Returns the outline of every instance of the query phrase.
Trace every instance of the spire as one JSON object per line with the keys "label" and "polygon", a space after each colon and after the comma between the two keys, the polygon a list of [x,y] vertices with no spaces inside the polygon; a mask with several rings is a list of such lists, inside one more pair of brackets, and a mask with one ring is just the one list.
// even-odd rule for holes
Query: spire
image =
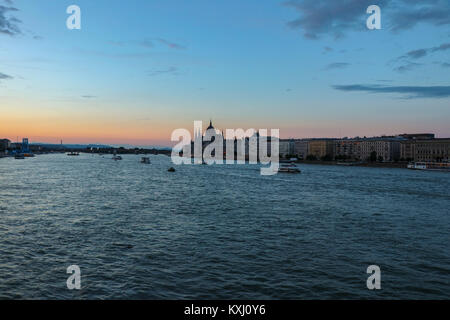
{"label": "spire", "polygon": [[211,129],[215,129],[214,128],[212,124],[212,120],[210,120],[210,124],[208,128],[207,129],[207,130]]}

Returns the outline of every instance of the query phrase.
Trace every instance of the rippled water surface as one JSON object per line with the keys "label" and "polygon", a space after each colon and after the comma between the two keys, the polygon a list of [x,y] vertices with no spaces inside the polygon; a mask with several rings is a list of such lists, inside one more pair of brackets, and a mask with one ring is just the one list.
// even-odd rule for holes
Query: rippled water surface
{"label": "rippled water surface", "polygon": [[[110,156],[88,155],[73,157],[62,155],[43,155],[27,160],[0,159],[0,298],[51,299],[199,299],[206,298],[229,299],[334,299],[399,298],[450,299],[450,174],[392,169],[301,165],[302,175],[261,176],[257,166],[180,166],[174,174],[166,171],[172,165],[169,157],[151,156],[152,165],[140,164],[140,156],[126,155],[123,161],[114,162]],[[373,263],[381,268],[382,291],[369,291],[366,286],[366,268]],[[82,290],[69,291],[66,286],[67,266],[80,265]]]}

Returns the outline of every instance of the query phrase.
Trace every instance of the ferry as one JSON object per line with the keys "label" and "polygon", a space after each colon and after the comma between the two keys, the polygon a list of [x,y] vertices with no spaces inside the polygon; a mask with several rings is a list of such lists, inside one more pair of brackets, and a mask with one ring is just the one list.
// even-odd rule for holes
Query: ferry
{"label": "ferry", "polygon": [[291,164],[281,164],[281,165],[278,170],[278,173],[301,173],[301,170],[293,163],[289,163]]}
{"label": "ferry", "polygon": [[413,163],[409,163],[407,167],[408,169],[417,170],[442,171],[449,171],[450,173],[450,163],[446,163],[428,162],[415,162]]}

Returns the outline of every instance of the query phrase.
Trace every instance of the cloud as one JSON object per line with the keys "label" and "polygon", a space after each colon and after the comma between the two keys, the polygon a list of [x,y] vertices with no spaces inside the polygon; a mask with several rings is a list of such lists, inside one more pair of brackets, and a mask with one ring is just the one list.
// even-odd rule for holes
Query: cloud
{"label": "cloud", "polygon": [[442,26],[450,24],[450,2],[447,0],[402,0],[400,1],[392,0],[389,2],[396,3],[403,2],[404,5],[397,8],[397,10],[394,10],[390,16],[391,28],[394,32],[411,29],[419,24],[428,24],[436,26]]}
{"label": "cloud", "polygon": [[330,52],[334,51],[334,49],[330,47],[327,46],[323,48],[323,54],[326,54]]}
{"label": "cloud", "polygon": [[138,44],[143,47],[149,48],[153,48],[154,46],[153,42],[150,40],[142,40],[144,41],[140,41]]}
{"label": "cloud", "polygon": [[347,92],[355,92],[380,93],[395,93],[399,94],[404,95],[404,98],[412,99],[417,98],[446,98],[450,97],[450,86],[391,86],[371,85],[367,85],[355,84],[353,85],[336,85],[332,86],[334,89]]}
{"label": "cloud", "polygon": [[178,69],[177,67],[171,66],[171,67],[164,69],[153,70],[148,73],[149,76],[156,76],[166,74],[174,75],[178,75],[179,74]]}
{"label": "cloud", "polygon": [[18,25],[22,22],[21,21],[15,17],[11,17],[8,15],[10,12],[14,12],[18,11],[18,9],[13,7],[8,7],[0,5],[0,34],[5,34],[10,36],[14,36],[22,33]]}
{"label": "cloud", "polygon": [[136,41],[108,41],[108,44],[118,47],[125,47],[129,45],[145,47],[146,48],[153,48],[154,46],[153,42],[151,40],[145,39],[144,40]]}
{"label": "cloud", "polygon": [[450,68],[450,63],[446,62],[444,62],[437,61],[433,62],[434,65],[438,65],[443,68]]}
{"label": "cloud", "polygon": [[14,78],[11,76],[0,72],[0,80],[10,80]]}
{"label": "cloud", "polygon": [[81,98],[86,99],[92,99],[97,98],[97,96],[91,95],[82,95]]}
{"label": "cloud", "polygon": [[423,57],[427,55],[427,50],[425,49],[418,49],[420,50],[416,50],[408,52],[407,55],[409,58],[416,59]]}
{"label": "cloud", "polygon": [[[363,17],[366,13],[367,7],[373,4],[373,0],[342,0],[338,1],[316,0],[293,0],[284,3],[284,5],[295,9],[301,15],[296,19],[288,22],[288,26],[293,29],[300,29],[303,33],[304,37],[311,39],[317,39],[324,35],[332,35],[336,38],[341,38],[346,30],[353,29],[362,29],[365,25]],[[379,6],[389,0],[379,0]]]}
{"label": "cloud", "polygon": [[351,65],[349,63],[337,62],[336,63],[332,63],[326,66],[324,69],[325,70],[342,69],[347,67]]}
{"label": "cloud", "polygon": [[187,48],[179,44],[165,40],[166,39],[158,38],[160,39],[156,39],[162,44],[165,45],[170,48],[173,49],[183,50]]}
{"label": "cloud", "polygon": [[160,38],[154,38],[152,39],[146,39],[138,41],[108,41],[109,44],[118,47],[124,47],[128,45],[140,46],[146,48],[154,48],[155,46],[155,42],[156,42],[169,48],[179,50],[183,50],[187,48],[179,44]]}
{"label": "cloud", "polygon": [[321,0],[291,0],[283,3],[284,6],[292,8],[299,14],[298,18],[287,23],[290,28],[300,30],[307,39],[317,39],[323,36],[332,36],[335,38],[340,38],[344,36],[346,31],[361,31],[366,30],[366,20],[368,16],[366,10],[370,5],[377,4],[382,10],[382,23],[383,29],[389,29],[394,32],[410,29],[419,24],[428,24],[440,27],[446,25],[450,24],[450,1],[446,0],[377,0],[375,4],[373,0],[341,0],[337,1]]}
{"label": "cloud", "polygon": [[414,50],[408,52],[402,56],[401,56],[397,59],[404,59],[408,58],[413,59],[418,59],[427,56],[428,54],[443,51],[450,50],[450,43],[443,43],[441,45],[429,48],[426,48]]}
{"label": "cloud", "polygon": [[394,71],[401,73],[404,73],[412,70],[417,68],[418,67],[424,65],[420,63],[408,62],[405,64],[394,68]]}
{"label": "cloud", "polygon": [[444,43],[439,46],[431,48],[431,50],[432,52],[445,51],[450,49],[450,43]]}

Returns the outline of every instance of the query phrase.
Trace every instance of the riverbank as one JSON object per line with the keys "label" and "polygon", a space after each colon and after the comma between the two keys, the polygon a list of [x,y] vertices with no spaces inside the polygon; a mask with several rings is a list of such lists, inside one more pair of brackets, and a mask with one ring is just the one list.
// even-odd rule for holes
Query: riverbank
{"label": "riverbank", "polygon": [[361,162],[349,163],[334,161],[322,161],[298,160],[300,161],[296,161],[296,163],[303,164],[324,165],[341,166],[352,166],[363,167],[386,168],[402,168],[406,169],[408,164],[408,162],[385,162],[387,163],[379,162]]}

